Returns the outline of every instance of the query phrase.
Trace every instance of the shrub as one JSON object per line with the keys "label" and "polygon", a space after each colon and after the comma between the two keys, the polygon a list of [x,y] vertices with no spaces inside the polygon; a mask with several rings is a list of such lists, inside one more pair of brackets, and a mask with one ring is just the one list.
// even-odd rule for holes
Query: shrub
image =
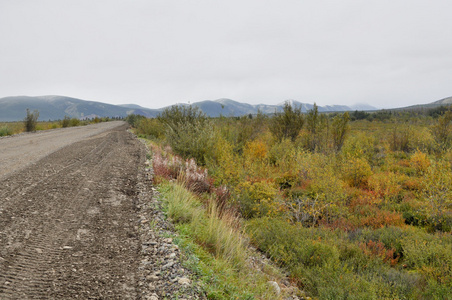
{"label": "shrub", "polygon": [[446,161],[438,161],[429,167],[424,177],[423,181],[424,185],[422,193],[423,200],[425,201],[425,207],[433,230],[452,231],[452,172],[449,163]]}
{"label": "shrub", "polygon": [[381,173],[376,173],[369,177],[368,182],[369,187],[374,191],[382,198],[383,198],[387,201],[391,201],[393,200],[398,201],[402,201],[402,195],[401,193],[403,189],[401,184],[404,177],[401,176],[392,172],[379,172]]}
{"label": "shrub", "polygon": [[[325,114],[319,114],[318,107],[315,103],[312,109],[308,111],[306,119],[306,130],[301,136],[303,146],[307,149],[311,151],[322,152],[327,152],[330,146],[330,122],[328,118]],[[348,122],[344,122],[345,127],[343,128],[344,132],[340,132],[342,129],[337,128],[336,134],[339,136],[336,136],[338,142],[342,141],[340,135],[344,134],[343,138],[345,138],[346,124]],[[339,126],[340,121],[336,124]]]}
{"label": "shrub", "polygon": [[272,134],[276,140],[280,141],[285,138],[289,138],[293,141],[295,140],[304,124],[304,120],[303,115],[301,111],[301,107],[294,107],[288,102],[284,103],[283,112],[279,114],[275,114],[271,120],[269,129]]}
{"label": "shrub", "polygon": [[345,113],[334,117],[332,125],[333,145],[335,151],[338,152],[340,151],[345,141],[346,136],[350,129],[349,123],[350,119],[348,112]]}
{"label": "shrub", "polygon": [[436,236],[421,234],[419,231],[417,234],[408,236],[402,240],[402,244],[404,256],[404,262],[407,267],[412,269],[416,269],[428,277],[446,286],[449,285],[449,290],[452,290],[452,270],[450,267],[452,264],[452,241],[450,236],[441,238]]}
{"label": "shrub", "polygon": [[[129,123],[132,127],[137,128],[139,121],[145,118],[144,116],[135,114],[131,114],[127,116],[125,120]],[[96,120],[100,121],[100,120],[97,116],[95,119],[95,123],[97,123]]]}
{"label": "shrub", "polygon": [[368,179],[372,175],[372,171],[370,166],[366,159],[360,158],[356,158],[350,157],[343,160],[342,165],[341,171],[342,170],[341,176],[350,186],[355,187],[367,187]]}
{"label": "shrub", "polygon": [[75,127],[80,125],[80,120],[77,118],[71,118],[70,121],[70,125],[71,127]]}
{"label": "shrub", "polygon": [[244,172],[243,165],[241,162],[241,157],[235,153],[233,149],[233,145],[221,136],[216,135],[214,141],[213,147],[211,152],[207,159],[207,165],[210,173],[214,177],[217,184],[222,185],[228,185],[232,187],[236,186],[241,182],[242,176]]}
{"label": "shrub", "polygon": [[333,246],[321,241],[311,240],[305,236],[309,235],[311,231],[298,226],[289,224],[283,220],[277,219],[261,218],[251,220],[248,224],[247,230],[251,233],[252,238],[259,246],[259,248],[265,252],[277,262],[290,268],[290,269],[300,264],[306,267],[323,266],[331,262],[339,262],[339,251]]}
{"label": "shrub", "polygon": [[410,161],[411,165],[413,166],[416,172],[416,175],[421,176],[427,171],[431,163],[427,155],[419,150],[418,150],[411,156]]}
{"label": "shrub", "polygon": [[432,132],[438,144],[438,147],[443,150],[448,148],[451,142],[452,138],[452,111],[446,111],[442,116],[438,118],[437,122],[432,128]]}
{"label": "shrub", "polygon": [[140,135],[153,139],[161,139],[164,137],[165,131],[164,125],[157,119],[144,118],[140,118],[137,122],[133,123],[137,126],[136,129],[137,134]]}
{"label": "shrub", "polygon": [[272,203],[275,199],[277,193],[277,189],[274,183],[269,181],[245,181],[237,186],[240,192],[238,196],[238,202],[242,216],[246,218],[252,218],[258,216],[266,215],[269,211],[268,210],[268,205]]}
{"label": "shrub", "polygon": [[24,120],[25,128],[27,132],[31,132],[36,131],[37,121],[39,117],[39,112],[38,110],[34,110],[32,113],[28,108],[26,111],[26,117]]}
{"label": "shrub", "polygon": [[[227,138],[231,142],[235,142],[236,144],[235,150],[239,152],[241,151],[246,143],[255,139],[265,133],[266,128],[267,130],[268,117],[259,111],[258,111],[257,115],[251,118],[248,116],[244,116],[240,118],[233,129],[236,136],[236,139]],[[222,126],[223,130],[227,126]]]}
{"label": "shrub", "polygon": [[390,249],[394,249],[394,256],[391,258],[402,257],[403,255],[403,251],[402,240],[409,235],[408,231],[399,227],[391,226],[387,226],[389,227],[385,227],[373,230],[367,229],[362,230],[362,236],[364,240],[363,243],[369,243],[370,241],[381,242],[383,243],[385,248],[389,250]]}
{"label": "shrub", "polygon": [[7,126],[4,126],[0,128],[0,137],[4,136],[8,136],[13,134],[12,130]]}
{"label": "shrub", "polygon": [[212,141],[212,130],[210,122],[206,115],[197,107],[190,106],[186,107],[177,106],[173,106],[166,109],[159,115],[158,120],[166,125],[166,139],[171,146],[175,153],[180,155],[185,159],[194,158],[198,164],[205,165],[206,161],[206,155],[211,147]]}
{"label": "shrub", "polygon": [[70,120],[71,120],[69,116],[65,116],[63,120],[61,121],[61,125],[64,129],[65,128],[70,126]]}
{"label": "shrub", "polygon": [[377,141],[374,135],[359,132],[356,133],[345,141],[341,151],[344,157],[352,157],[363,158],[370,162],[375,162],[384,158],[384,154],[382,154],[380,150],[376,145]]}
{"label": "shrub", "polygon": [[271,147],[268,154],[269,162],[273,165],[277,166],[282,172],[286,172],[292,170],[296,161],[296,157],[297,151],[293,142],[289,139],[282,139],[281,141],[274,144]]}
{"label": "shrub", "polygon": [[411,138],[413,135],[413,131],[412,127],[404,125],[399,124],[395,124],[390,138],[389,141],[390,146],[392,151],[401,151],[408,152],[412,150],[412,143]]}

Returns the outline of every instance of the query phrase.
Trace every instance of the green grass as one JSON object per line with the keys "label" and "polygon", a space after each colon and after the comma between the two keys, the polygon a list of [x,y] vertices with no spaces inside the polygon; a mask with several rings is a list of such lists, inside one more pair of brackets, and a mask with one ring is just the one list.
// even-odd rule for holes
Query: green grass
{"label": "green grass", "polygon": [[216,205],[210,202],[205,209],[198,198],[178,183],[164,183],[158,187],[161,194],[165,209],[168,217],[175,222],[178,235],[175,241],[184,251],[185,259],[185,267],[195,272],[203,283],[202,287],[209,299],[278,299],[278,297],[268,285],[268,280],[276,280],[282,276],[276,269],[269,268],[267,274],[252,269],[249,264],[249,260],[252,254],[248,248],[247,243],[240,229],[237,217],[230,213],[220,213]]}
{"label": "green grass", "polygon": [[10,122],[4,123],[0,122],[0,136],[6,136],[16,134],[21,132],[25,129],[24,128],[23,122]]}

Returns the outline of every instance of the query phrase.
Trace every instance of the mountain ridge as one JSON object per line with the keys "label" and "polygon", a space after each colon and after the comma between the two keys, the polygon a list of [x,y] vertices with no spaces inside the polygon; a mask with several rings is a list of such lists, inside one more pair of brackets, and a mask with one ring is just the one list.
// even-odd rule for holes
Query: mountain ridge
{"label": "mountain ridge", "polygon": [[[117,117],[122,118],[132,114],[138,114],[147,117],[156,117],[165,109],[174,105],[166,106],[158,109],[152,109],[133,104],[127,104],[115,105],[96,101],[84,100],[67,96],[49,95],[43,96],[12,96],[0,98],[0,121],[21,121],[25,116],[25,112],[27,108],[33,110],[37,109],[40,113],[40,120],[55,120],[62,119],[66,116],[73,118],[81,118],[97,116],[102,117]],[[300,102],[296,100],[292,99],[287,100],[276,105],[262,104],[251,104],[239,102],[228,98],[221,98],[216,100],[206,100],[188,104],[180,103],[175,105],[189,105],[196,106],[202,110],[205,114],[211,117],[230,116],[234,117],[258,113],[271,114],[281,112],[283,108],[284,103],[288,102],[294,106],[301,107],[302,112],[306,112],[313,108],[314,104]],[[352,106],[340,105],[332,105],[318,106],[319,112],[336,112],[362,110],[372,111],[378,109],[370,105],[361,103]],[[406,108],[415,107],[431,107],[452,104],[452,97],[448,97],[428,104],[411,106]]]}

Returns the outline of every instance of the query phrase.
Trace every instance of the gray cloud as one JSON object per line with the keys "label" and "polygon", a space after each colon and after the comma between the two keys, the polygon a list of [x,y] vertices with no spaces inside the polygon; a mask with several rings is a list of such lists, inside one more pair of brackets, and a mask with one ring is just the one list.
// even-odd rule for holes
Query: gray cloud
{"label": "gray cloud", "polygon": [[452,95],[451,81],[452,69],[452,26],[449,15],[452,10],[452,1],[395,0],[365,1],[302,1],[298,0],[272,1],[153,0],[131,1],[61,1],[53,0],[33,1],[29,0],[13,1],[0,0],[0,96],[58,94],[113,103],[135,103],[152,108],[179,102],[196,101],[226,97],[245,102],[274,104],[290,98],[305,102],[315,101],[319,104],[349,104],[364,102],[381,107],[390,107],[429,102]]}

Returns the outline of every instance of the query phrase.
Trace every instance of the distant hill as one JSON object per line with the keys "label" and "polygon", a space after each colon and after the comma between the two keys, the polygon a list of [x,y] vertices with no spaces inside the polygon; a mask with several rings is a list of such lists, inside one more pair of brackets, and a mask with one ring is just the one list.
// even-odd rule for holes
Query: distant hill
{"label": "distant hill", "polygon": [[[281,112],[283,109],[284,103],[289,102],[292,106],[301,107],[302,112],[307,112],[313,108],[313,104],[299,102],[295,100],[287,100],[276,105],[271,105],[261,104],[253,105],[239,102],[229,99],[222,98],[217,100],[209,100],[193,103],[192,105],[200,108],[203,112],[212,117],[217,117],[221,115],[226,116],[241,116],[251,114],[256,114],[259,112],[266,114],[271,114],[277,112]],[[329,105],[325,106],[318,106],[318,110],[321,112],[333,112],[352,111],[356,108],[342,105]],[[374,107],[367,105],[364,110],[378,110]]]}
{"label": "distant hill", "polygon": [[73,118],[96,117],[94,116],[105,117],[125,117],[129,114],[136,113],[149,117],[154,117],[158,115],[158,111],[141,107],[137,108],[133,106],[127,107],[92,101],[87,101],[75,98],[60,96],[39,96],[35,97],[21,96],[0,98],[0,121],[15,121],[24,120],[26,109],[34,110],[36,109],[40,112],[39,120],[55,120],[62,119],[66,116]]}
{"label": "distant hill", "polygon": [[[39,120],[55,120],[62,119],[66,116],[73,118],[92,118],[96,116],[103,117],[125,117],[130,114],[137,114],[149,117],[156,117],[165,107],[158,109],[150,109],[134,104],[113,105],[94,101],[89,101],[63,96],[38,96],[34,97],[24,96],[15,96],[11,97],[0,98],[0,121],[18,121],[23,120],[27,107],[31,110],[39,109],[40,115]],[[259,113],[270,114],[277,112],[281,112],[286,101],[276,105],[269,105],[263,104],[253,105],[239,102],[229,99],[222,98],[217,100],[207,100],[190,104],[198,107],[210,117],[227,116],[240,116]],[[320,112],[352,111],[353,110],[376,110],[376,108],[361,103],[358,108],[351,106],[338,105],[318,106]],[[299,107],[305,112],[313,108],[313,104],[299,102],[295,100],[287,100],[291,105]],[[187,104],[177,104],[180,105],[189,105]]]}
{"label": "distant hill", "polygon": [[404,110],[421,110],[434,108],[442,106],[448,106],[452,105],[452,97],[448,97],[440,100],[435,101],[431,103],[425,104],[414,105],[406,107],[396,108],[392,110],[399,110],[397,111]]}
{"label": "distant hill", "polygon": [[437,106],[446,105],[452,105],[452,97],[447,97],[449,98],[445,98],[434,102],[432,104]]}

